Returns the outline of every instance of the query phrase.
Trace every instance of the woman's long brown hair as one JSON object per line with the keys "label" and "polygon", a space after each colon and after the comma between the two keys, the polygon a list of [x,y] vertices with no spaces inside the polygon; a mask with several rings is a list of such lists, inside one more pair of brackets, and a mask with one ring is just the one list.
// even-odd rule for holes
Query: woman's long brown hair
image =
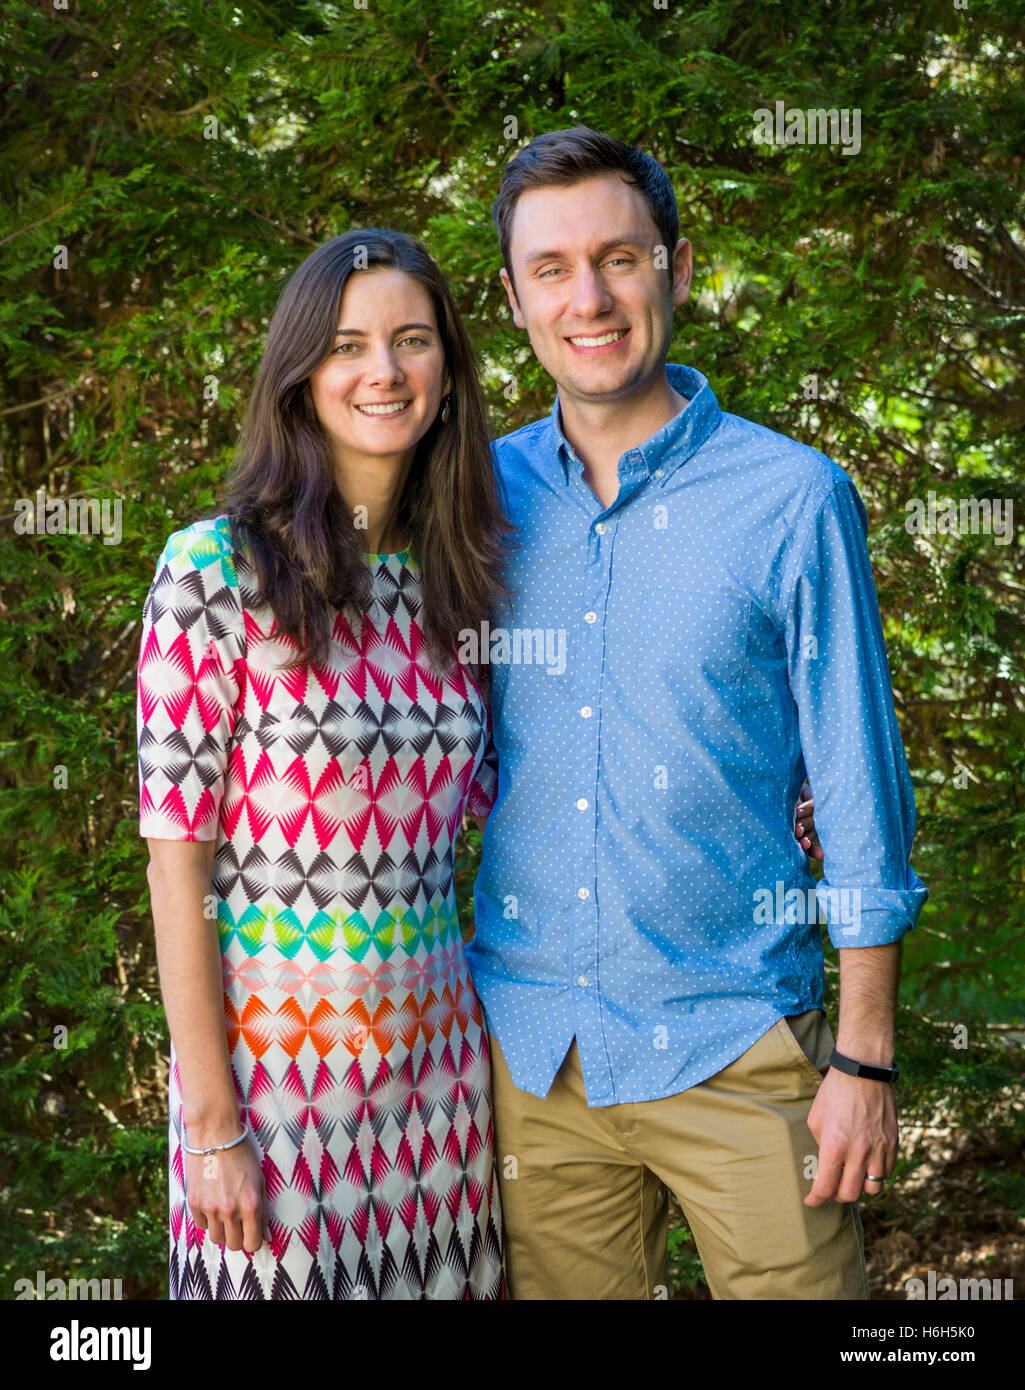
{"label": "woman's long brown hair", "polygon": [[[415,239],[390,229],[365,228],[346,232],[315,250],[289,278],[273,314],[234,462],[225,481],[219,509],[248,543],[255,559],[260,589],[257,601],[269,603],[281,631],[295,642],[300,652],[287,666],[325,661],[336,609],[358,623],[371,598],[371,573],[363,555],[362,538],[337,488],[330,446],[313,406],[309,377],[333,348],[342,294],[351,275],[380,268],[398,269],[416,279],[431,297],[451,383],[447,421],[438,416],[418,445],[401,499],[397,521],[414,544],[420,568],[422,628],[432,662],[443,670],[450,664],[459,632],[491,617],[497,603],[510,595],[501,574],[513,531],[502,510],[491,456],[486,403],[475,359],[455,302],[436,263]],[[486,684],[486,664],[474,672]]]}

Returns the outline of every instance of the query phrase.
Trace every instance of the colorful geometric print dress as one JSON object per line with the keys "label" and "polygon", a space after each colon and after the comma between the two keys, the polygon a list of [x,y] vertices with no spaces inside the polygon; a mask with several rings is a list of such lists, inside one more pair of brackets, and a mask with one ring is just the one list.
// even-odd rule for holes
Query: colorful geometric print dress
{"label": "colorful geometric print dress", "polygon": [[199,521],[169,538],[145,603],[139,663],[137,720],[142,837],[216,841],[212,887],[222,954],[229,1056],[242,1116],[262,1158],[273,1239],[253,1255],[214,1244],[193,1222],[185,1199],[181,1082],[172,1046],[169,1083],[170,1289],[171,1299],[496,1299],[504,1296],[498,1187],[493,1180],[490,1061],[482,1010],[468,972],[454,898],[453,843],[465,810],[486,813],[494,794],[495,769],[484,703],[466,668],[458,665],[441,681],[429,666],[419,624],[420,592],[415,552],[372,556],[374,599],[357,636],[337,614],[328,664],[276,671],[289,646],[266,607],[254,606],[255,575],[247,547],[235,552],[227,518]]}

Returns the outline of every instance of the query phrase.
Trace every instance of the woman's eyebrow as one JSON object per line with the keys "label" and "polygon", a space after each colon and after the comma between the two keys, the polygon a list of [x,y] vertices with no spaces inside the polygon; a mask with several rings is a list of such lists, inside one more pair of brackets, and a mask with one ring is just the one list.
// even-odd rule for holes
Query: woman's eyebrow
{"label": "woman's eyebrow", "polygon": [[[394,333],[404,332],[410,329],[421,329],[432,333],[436,331],[432,325],[424,323],[407,323],[395,328]],[[335,336],[368,337],[367,332],[353,328],[338,327]]]}

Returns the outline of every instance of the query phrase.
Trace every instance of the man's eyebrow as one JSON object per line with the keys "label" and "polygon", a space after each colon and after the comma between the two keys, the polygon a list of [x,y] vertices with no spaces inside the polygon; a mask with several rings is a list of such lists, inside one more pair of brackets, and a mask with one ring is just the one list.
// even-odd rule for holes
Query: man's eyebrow
{"label": "man's eyebrow", "polygon": [[[401,325],[395,329],[394,333],[406,332],[411,329],[419,329],[434,333],[436,329],[430,324],[413,322]],[[359,337],[363,338],[368,336],[365,331],[352,328],[338,327],[334,336]]]}
{"label": "man's eyebrow", "polygon": [[[620,246],[630,246],[642,250],[651,250],[651,244],[643,238],[632,234],[626,234],[621,236],[610,238],[600,244],[595,253],[599,256],[604,255],[610,250]],[[529,253],[525,259],[525,264],[529,266],[547,259],[559,259],[564,258],[566,253],[559,249],[548,249]]]}

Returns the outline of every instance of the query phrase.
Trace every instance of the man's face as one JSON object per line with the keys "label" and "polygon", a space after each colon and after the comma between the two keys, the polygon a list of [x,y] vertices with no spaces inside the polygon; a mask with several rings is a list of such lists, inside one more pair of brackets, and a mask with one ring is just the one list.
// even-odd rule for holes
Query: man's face
{"label": "man's face", "polygon": [[535,189],[522,194],[515,205],[509,251],[516,289],[504,268],[501,273],[516,325],[527,330],[535,355],[556,382],[561,394],[589,402],[623,400],[642,390],[662,373],[672,335],[672,307],[687,300],[692,262],[690,243],[682,238],[672,250],[674,281],[670,287],[665,251],[656,265],[655,249],[661,238],[640,191],[615,173],[587,179],[572,186]]}

